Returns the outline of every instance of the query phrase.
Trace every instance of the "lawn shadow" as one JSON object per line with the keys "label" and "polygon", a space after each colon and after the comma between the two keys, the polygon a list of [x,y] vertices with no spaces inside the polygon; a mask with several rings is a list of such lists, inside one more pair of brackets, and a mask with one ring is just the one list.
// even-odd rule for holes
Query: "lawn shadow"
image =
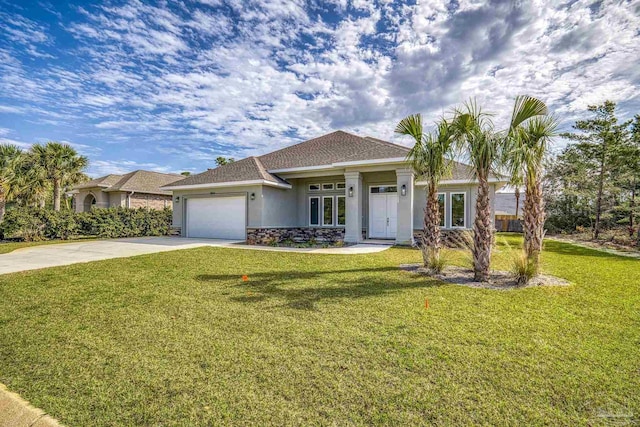
{"label": "lawn shadow", "polygon": [[[408,274],[400,274],[396,277],[390,277],[383,273],[392,272],[400,272],[399,267],[378,267],[376,268],[365,268],[308,272],[294,271],[281,271],[254,273],[250,275],[249,281],[243,282],[238,275],[220,275],[208,274],[196,276],[196,280],[203,281],[231,281],[238,280],[238,285],[232,285],[244,294],[229,297],[233,301],[247,303],[258,303],[270,300],[279,301],[285,301],[283,305],[290,308],[306,310],[317,310],[317,302],[339,299],[355,299],[373,297],[419,288],[428,288],[445,284],[437,280]],[[310,287],[308,283],[301,283],[296,287],[298,281],[312,281],[321,279],[325,284]],[[331,276],[336,276],[335,281],[331,281]]]}

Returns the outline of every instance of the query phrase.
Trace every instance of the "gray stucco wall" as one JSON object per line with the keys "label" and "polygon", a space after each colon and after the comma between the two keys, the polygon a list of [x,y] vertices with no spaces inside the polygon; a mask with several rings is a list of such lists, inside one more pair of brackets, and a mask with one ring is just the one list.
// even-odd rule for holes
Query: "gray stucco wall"
{"label": "gray stucco wall", "polygon": [[262,213],[261,226],[268,227],[298,227],[297,202],[296,180],[291,180],[292,189],[277,188],[266,186],[262,187]]}

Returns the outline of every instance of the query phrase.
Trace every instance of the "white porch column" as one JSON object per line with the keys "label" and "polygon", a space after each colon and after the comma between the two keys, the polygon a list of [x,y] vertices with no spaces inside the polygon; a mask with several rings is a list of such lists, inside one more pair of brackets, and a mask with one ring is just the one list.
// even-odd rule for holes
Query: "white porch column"
{"label": "white porch column", "polygon": [[413,216],[414,194],[414,176],[412,171],[407,169],[396,169],[398,198],[397,213],[397,221],[396,244],[401,245],[413,245]]}
{"label": "white porch column", "polygon": [[345,172],[346,210],[345,242],[350,243],[357,243],[362,241],[362,178],[360,172]]}

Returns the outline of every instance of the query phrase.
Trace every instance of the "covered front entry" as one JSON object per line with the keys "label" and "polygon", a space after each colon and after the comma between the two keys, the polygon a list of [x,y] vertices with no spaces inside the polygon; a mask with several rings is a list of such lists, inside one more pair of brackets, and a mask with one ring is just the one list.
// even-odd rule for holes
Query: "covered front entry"
{"label": "covered front entry", "polygon": [[209,238],[242,240],[246,240],[246,196],[241,196],[212,197],[200,198],[189,198],[186,202],[186,237],[195,238]]}
{"label": "covered front entry", "polygon": [[369,238],[395,239],[397,234],[398,191],[395,185],[387,186],[371,186],[369,189]]}

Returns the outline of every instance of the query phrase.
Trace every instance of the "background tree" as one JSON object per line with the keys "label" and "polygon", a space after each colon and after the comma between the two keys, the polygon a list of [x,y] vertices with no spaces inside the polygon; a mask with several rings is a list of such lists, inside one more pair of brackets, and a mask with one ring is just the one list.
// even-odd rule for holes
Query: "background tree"
{"label": "background tree", "polygon": [[422,246],[423,262],[426,267],[435,268],[440,258],[440,216],[438,198],[438,186],[441,179],[450,173],[454,142],[450,130],[450,124],[444,119],[437,123],[435,133],[424,133],[421,117],[420,113],[403,118],[396,127],[395,132],[404,135],[412,136],[414,144],[408,155],[408,159],[416,176],[427,182],[426,195],[427,202],[424,211]]}
{"label": "background tree", "polygon": [[187,171],[184,171],[179,174],[186,177],[187,177],[191,175],[191,172]]}
{"label": "background tree", "polygon": [[592,178],[591,172],[595,166],[592,162],[587,162],[578,149],[572,144],[563,149],[561,153],[554,158],[547,161],[545,178],[544,195],[546,206],[547,219],[545,225],[551,232],[567,231],[572,232],[581,227],[593,228],[594,208],[595,195],[597,194],[597,183]]}
{"label": "background tree", "polygon": [[49,142],[44,145],[36,144],[32,146],[31,151],[36,167],[40,168],[43,174],[51,183],[53,191],[53,207],[55,211],[59,211],[62,191],[68,186],[78,183],[86,179],[84,172],[88,164],[88,158],[79,155],[70,145],[55,142]]}
{"label": "background tree", "polygon": [[506,145],[503,153],[503,161],[510,176],[511,183],[517,186],[524,185],[525,189],[525,200],[523,214],[524,247],[527,259],[533,267],[535,274],[538,274],[544,234],[545,211],[542,187],[544,161],[547,155],[550,141],[555,134],[557,123],[553,117],[549,116],[547,107],[541,100],[528,96],[518,96],[515,101],[509,128],[506,137]]}
{"label": "background tree", "polygon": [[222,166],[235,161],[234,158],[227,158],[220,156],[218,157],[217,157],[215,161],[217,166]]}
{"label": "background tree", "polygon": [[20,167],[20,163],[24,156],[23,152],[17,146],[9,144],[0,144],[0,222],[3,219],[6,208],[6,202],[11,200],[18,196],[20,188],[19,185],[18,172]]}
{"label": "background tree", "polygon": [[563,133],[562,137],[576,141],[575,148],[586,165],[593,165],[588,169],[597,183],[597,189],[595,203],[595,221],[593,227],[593,238],[598,239],[601,229],[602,216],[604,209],[606,193],[612,194],[606,191],[607,184],[612,181],[612,173],[619,165],[620,155],[624,147],[629,123],[619,124],[615,114],[616,104],[608,100],[604,104],[588,106],[588,111],[594,114],[590,119],[577,121],[573,127],[578,133]]}

